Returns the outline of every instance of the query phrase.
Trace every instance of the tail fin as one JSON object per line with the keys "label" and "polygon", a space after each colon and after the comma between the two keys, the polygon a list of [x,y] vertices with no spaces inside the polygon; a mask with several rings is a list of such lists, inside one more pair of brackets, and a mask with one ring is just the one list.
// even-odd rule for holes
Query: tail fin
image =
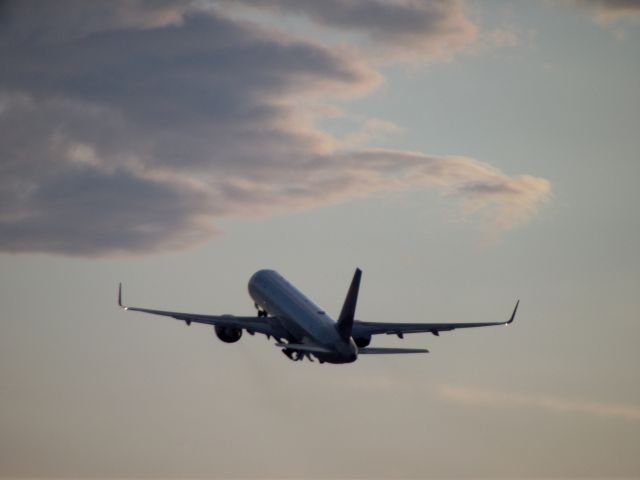
{"label": "tail fin", "polygon": [[348,340],[351,336],[353,325],[358,294],[362,271],[358,267],[356,270],[346,297],[337,323],[337,328],[343,339]]}

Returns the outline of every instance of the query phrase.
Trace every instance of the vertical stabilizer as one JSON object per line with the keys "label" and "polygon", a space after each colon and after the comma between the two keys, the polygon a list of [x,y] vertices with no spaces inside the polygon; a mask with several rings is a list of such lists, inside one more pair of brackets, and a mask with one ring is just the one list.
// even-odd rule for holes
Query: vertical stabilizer
{"label": "vertical stabilizer", "polygon": [[358,295],[360,282],[362,271],[358,268],[357,268],[346,297],[337,323],[337,328],[342,338],[346,340],[350,338],[352,333],[354,318]]}

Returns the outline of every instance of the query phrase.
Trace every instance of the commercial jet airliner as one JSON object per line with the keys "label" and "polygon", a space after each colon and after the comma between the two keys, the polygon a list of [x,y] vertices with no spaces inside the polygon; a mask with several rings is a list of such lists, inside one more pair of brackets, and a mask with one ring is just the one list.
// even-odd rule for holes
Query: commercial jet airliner
{"label": "commercial jet airliner", "polygon": [[122,285],[120,284],[118,294],[118,304],[122,309],[170,317],[183,321],[189,326],[192,322],[213,325],[218,338],[225,343],[234,343],[240,339],[244,329],[250,334],[260,333],[276,340],[276,344],[289,359],[299,361],[308,358],[311,362],[315,356],[321,363],[350,363],[355,361],[360,354],[390,354],[427,353],[427,349],[369,347],[373,335],[384,334],[394,334],[401,338],[408,333],[430,332],[438,337],[439,332],[457,329],[512,324],[518,307],[518,301],[509,320],[505,322],[463,323],[403,323],[358,321],[354,319],[362,271],[356,270],[337,322],[329,317],[325,312],[274,270],[260,270],[251,277],[248,284],[249,293],[257,310],[257,316],[209,315],[193,314],[124,306],[122,302]]}

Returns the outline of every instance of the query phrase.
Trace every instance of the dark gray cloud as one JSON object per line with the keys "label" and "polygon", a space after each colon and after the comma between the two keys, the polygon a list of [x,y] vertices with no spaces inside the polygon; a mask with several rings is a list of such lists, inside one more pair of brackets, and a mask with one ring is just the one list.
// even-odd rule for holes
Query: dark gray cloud
{"label": "dark gray cloud", "polygon": [[462,2],[457,0],[434,0],[426,1],[404,0],[325,0],[321,1],[309,0],[229,0],[224,2],[236,6],[240,4],[260,9],[304,16],[319,24],[341,30],[347,30],[361,34],[374,43],[377,50],[392,54],[395,61],[400,59],[448,57],[475,39],[478,29],[464,14]]}
{"label": "dark gray cloud", "polygon": [[0,2],[0,29],[4,34],[5,39],[17,44],[27,41],[31,43],[48,43],[82,37],[92,33],[131,28],[142,29],[181,23],[184,13],[193,8],[191,1],[154,0],[115,0],[108,2],[89,2],[81,0],[65,0],[61,2],[51,2],[44,0],[21,0]]}
{"label": "dark gray cloud", "polygon": [[125,253],[149,253],[161,250],[187,248],[202,242],[212,236],[215,207],[208,192],[195,190],[171,181],[153,180],[119,170],[106,174],[91,168],[76,168],[50,176],[36,186],[26,197],[4,207],[5,213],[1,219],[0,252],[44,252],[83,255]]}
{"label": "dark gray cloud", "polygon": [[[100,255],[147,252],[190,247],[212,237],[216,220],[226,216],[255,216],[328,204],[386,189],[429,186],[460,198],[465,209],[487,211],[491,221],[506,228],[530,217],[549,196],[549,182],[532,177],[510,177],[477,160],[459,157],[440,157],[404,152],[363,149],[354,141],[350,152],[339,152],[340,141],[317,128],[316,121],[329,99],[348,98],[370,92],[381,80],[379,73],[347,49],[327,46],[223,15],[218,9],[185,2],[20,2],[3,4],[0,33],[0,53],[5,67],[0,74],[0,251]],[[367,20],[367,29],[388,30],[394,39],[411,3],[390,3],[386,6],[375,2],[374,18],[393,6],[399,10],[386,27],[380,18]],[[362,2],[344,2],[343,23],[356,22],[354,10]],[[433,28],[422,18],[415,30]],[[298,9],[320,8],[301,2]]]}
{"label": "dark gray cloud", "polygon": [[[0,252],[47,252],[79,255],[148,252],[164,249],[184,248],[202,242],[214,233],[213,219],[216,211],[213,195],[203,184],[175,173],[164,174],[118,160],[117,156],[128,153],[117,146],[118,140],[127,143],[122,127],[110,125],[113,120],[98,107],[94,109],[61,100],[36,101],[25,95],[3,95],[0,101]],[[116,134],[109,140],[104,138]]]}

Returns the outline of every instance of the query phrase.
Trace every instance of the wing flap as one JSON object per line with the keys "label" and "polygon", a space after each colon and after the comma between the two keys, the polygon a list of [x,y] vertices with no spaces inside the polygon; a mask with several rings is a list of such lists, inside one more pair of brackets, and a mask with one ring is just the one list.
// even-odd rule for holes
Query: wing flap
{"label": "wing flap", "polygon": [[332,350],[322,347],[314,345],[305,344],[285,343],[276,343],[275,346],[288,349],[313,353],[334,353]]}
{"label": "wing flap", "polygon": [[409,333],[432,333],[436,335],[443,331],[449,331],[457,329],[507,325],[513,323],[519,304],[518,300],[512,313],[510,318],[505,322],[446,323],[403,323],[381,322],[373,322],[355,321],[352,334],[353,337],[365,337],[378,334],[395,334],[399,336]]}

